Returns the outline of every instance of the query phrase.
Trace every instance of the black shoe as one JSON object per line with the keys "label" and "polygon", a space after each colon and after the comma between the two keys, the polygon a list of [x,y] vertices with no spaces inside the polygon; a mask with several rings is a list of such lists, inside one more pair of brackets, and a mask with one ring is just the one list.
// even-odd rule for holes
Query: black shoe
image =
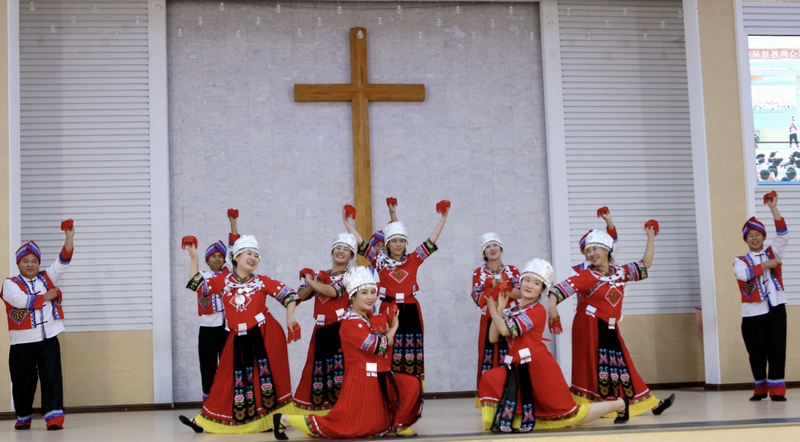
{"label": "black shoe", "polygon": [[765,394],[755,394],[748,400],[751,401],[760,401],[767,398],[767,395]]}
{"label": "black shoe", "polygon": [[630,417],[629,408],[629,402],[627,398],[621,398],[624,402],[625,407],[623,412],[621,413],[618,412],[616,417],[614,421],[614,424],[621,424],[626,423],[628,422]]}
{"label": "black shoe", "polygon": [[661,400],[659,403],[652,411],[654,415],[660,415],[667,409],[671,407],[675,400],[675,394],[673,394],[665,400]]}
{"label": "black shoe", "polygon": [[196,424],[194,420],[191,420],[185,416],[181,415],[179,417],[180,422],[187,426],[188,426],[193,429],[195,433],[203,433],[203,428]]}
{"label": "black shoe", "polygon": [[277,440],[288,440],[289,438],[285,433],[286,427],[281,424],[281,420],[282,414],[277,413],[273,415],[273,425],[274,435]]}
{"label": "black shoe", "polygon": [[788,400],[782,395],[773,395],[769,398],[773,401],[781,402],[785,402]]}
{"label": "black shoe", "polygon": [[53,424],[52,425],[48,425],[47,428],[48,431],[54,431],[63,430],[63,428],[61,425]]}

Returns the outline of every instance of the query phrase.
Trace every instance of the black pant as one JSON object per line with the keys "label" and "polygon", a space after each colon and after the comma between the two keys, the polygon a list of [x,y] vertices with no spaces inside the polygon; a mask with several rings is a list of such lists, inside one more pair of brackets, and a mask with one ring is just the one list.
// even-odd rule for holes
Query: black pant
{"label": "black pant", "polygon": [[202,383],[203,394],[208,395],[212,386],[220,357],[229,333],[223,325],[215,327],[200,327],[198,342],[198,350]]}
{"label": "black pant", "polygon": [[63,410],[63,389],[60,350],[60,345],[56,336],[39,342],[10,345],[9,368],[12,384],[12,395],[17,415],[23,417],[33,415],[33,401],[37,386],[37,379],[41,381],[42,392],[41,397],[42,415],[54,410]]}
{"label": "black pant", "polygon": [[785,305],[772,306],[767,314],[751,317],[744,317],[741,326],[745,344],[749,355],[749,360],[754,380],[758,381],[766,379],[773,380],[784,380],[785,372],[787,323]]}
{"label": "black pant", "polygon": [[792,141],[793,142],[797,145],[798,144],[798,140],[797,133],[794,133],[790,134],[789,144],[791,145]]}

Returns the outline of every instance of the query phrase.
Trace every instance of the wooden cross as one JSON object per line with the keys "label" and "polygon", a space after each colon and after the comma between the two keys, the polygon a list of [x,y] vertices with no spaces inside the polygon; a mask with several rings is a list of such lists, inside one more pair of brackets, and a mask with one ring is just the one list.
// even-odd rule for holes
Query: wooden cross
{"label": "wooden cross", "polygon": [[372,215],[369,123],[369,101],[398,102],[422,102],[425,98],[425,88],[423,84],[372,84],[368,83],[367,58],[367,33],[365,28],[350,28],[351,84],[294,84],[294,97],[296,102],[352,102],[352,108],[354,179],[356,216],[356,226],[363,238],[368,239],[373,234]]}

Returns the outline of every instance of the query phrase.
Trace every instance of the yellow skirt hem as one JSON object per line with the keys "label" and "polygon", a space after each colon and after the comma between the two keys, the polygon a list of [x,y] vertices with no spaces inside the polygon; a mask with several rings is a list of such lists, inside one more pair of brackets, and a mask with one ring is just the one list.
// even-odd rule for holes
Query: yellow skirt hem
{"label": "yellow skirt hem", "polygon": [[206,431],[213,434],[239,434],[260,433],[269,430],[273,428],[272,418],[274,414],[278,413],[285,414],[290,414],[294,412],[295,408],[292,402],[281,407],[261,418],[255,421],[246,424],[238,425],[228,425],[223,423],[215,422],[205,418],[199,413],[195,418],[195,423],[201,427]]}

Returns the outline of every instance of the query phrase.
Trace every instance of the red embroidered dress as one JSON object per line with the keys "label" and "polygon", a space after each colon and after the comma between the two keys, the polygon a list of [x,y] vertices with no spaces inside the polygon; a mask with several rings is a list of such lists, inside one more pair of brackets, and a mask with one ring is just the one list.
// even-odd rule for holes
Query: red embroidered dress
{"label": "red embroidered dress", "polygon": [[556,296],[559,302],[570,296],[577,294],[579,298],[572,330],[572,393],[579,404],[627,397],[630,402],[630,415],[634,416],[651,409],[658,403],[658,399],[653,395],[636,370],[620,332],[619,323],[626,282],[647,279],[647,269],[642,261],[638,261],[619,266],[611,266],[609,274],[605,275],[592,268],[584,270],[553,287],[550,293]]}
{"label": "red embroidered dress", "polygon": [[340,438],[348,439],[384,435],[389,432],[401,431],[416,422],[421,411],[421,385],[417,377],[391,372],[390,363],[386,355],[389,343],[386,336],[373,331],[368,319],[350,310],[340,321],[340,335],[345,363],[344,380],[340,396],[333,408],[326,416],[310,415],[301,416],[297,415],[288,416],[290,425],[313,437]]}
{"label": "red embroidered dress", "polygon": [[397,373],[413,374],[424,381],[424,355],[423,344],[424,328],[422,314],[415,294],[418,290],[417,273],[419,267],[438,247],[429,239],[399,261],[394,260],[376,246],[375,236],[369,243],[363,241],[358,252],[369,260],[379,273],[381,285],[381,314],[385,314],[391,305],[396,304],[399,310],[399,328],[395,336],[392,353],[392,370]]}
{"label": "red embroidered dress", "polygon": [[[481,375],[486,371],[499,366],[508,352],[508,347],[505,339],[493,344],[489,342],[489,331],[492,319],[484,306],[481,310],[478,350],[478,368],[476,385],[480,385]],[[480,306],[480,300],[483,294],[485,284],[487,279],[493,278],[500,282],[503,278],[508,279],[517,290],[520,285],[519,272],[516,267],[509,265],[502,265],[496,272],[485,265],[476,269],[473,274],[473,280],[471,296],[476,305]],[[511,300],[510,308],[517,305],[517,300]]]}
{"label": "red embroidered dress", "polygon": [[[525,306],[512,308],[505,319],[512,336],[508,339],[510,368],[505,366],[491,369],[484,373],[479,384],[479,392],[485,429],[505,432],[560,428],[573,425],[585,417],[588,410],[588,404],[577,405],[574,401],[560,368],[541,339],[547,319],[547,313],[544,306],[537,302]],[[501,413],[497,413],[499,403],[502,407]]]}
{"label": "red embroidered dress", "polygon": [[336,291],[337,297],[333,298],[314,293],[314,317],[316,321],[314,330],[312,335],[302,376],[294,397],[295,406],[304,413],[325,414],[336,402],[341,390],[344,371],[344,364],[339,333],[340,326],[339,319],[349,310],[349,299],[346,295],[341,281],[345,271],[335,273],[329,270],[325,272],[331,277],[331,285]]}
{"label": "red embroidered dress", "polygon": [[285,331],[269,312],[266,306],[267,296],[273,297],[285,306],[297,300],[295,291],[282,283],[265,276],[250,275],[243,279],[234,274],[216,276],[208,280],[209,292],[220,294],[225,310],[226,322],[230,332],[224,348],[209,396],[204,402],[202,410],[195,419],[197,424],[212,433],[253,433],[262,432],[272,428],[272,415],[277,412],[288,413],[293,411],[291,385]]}

